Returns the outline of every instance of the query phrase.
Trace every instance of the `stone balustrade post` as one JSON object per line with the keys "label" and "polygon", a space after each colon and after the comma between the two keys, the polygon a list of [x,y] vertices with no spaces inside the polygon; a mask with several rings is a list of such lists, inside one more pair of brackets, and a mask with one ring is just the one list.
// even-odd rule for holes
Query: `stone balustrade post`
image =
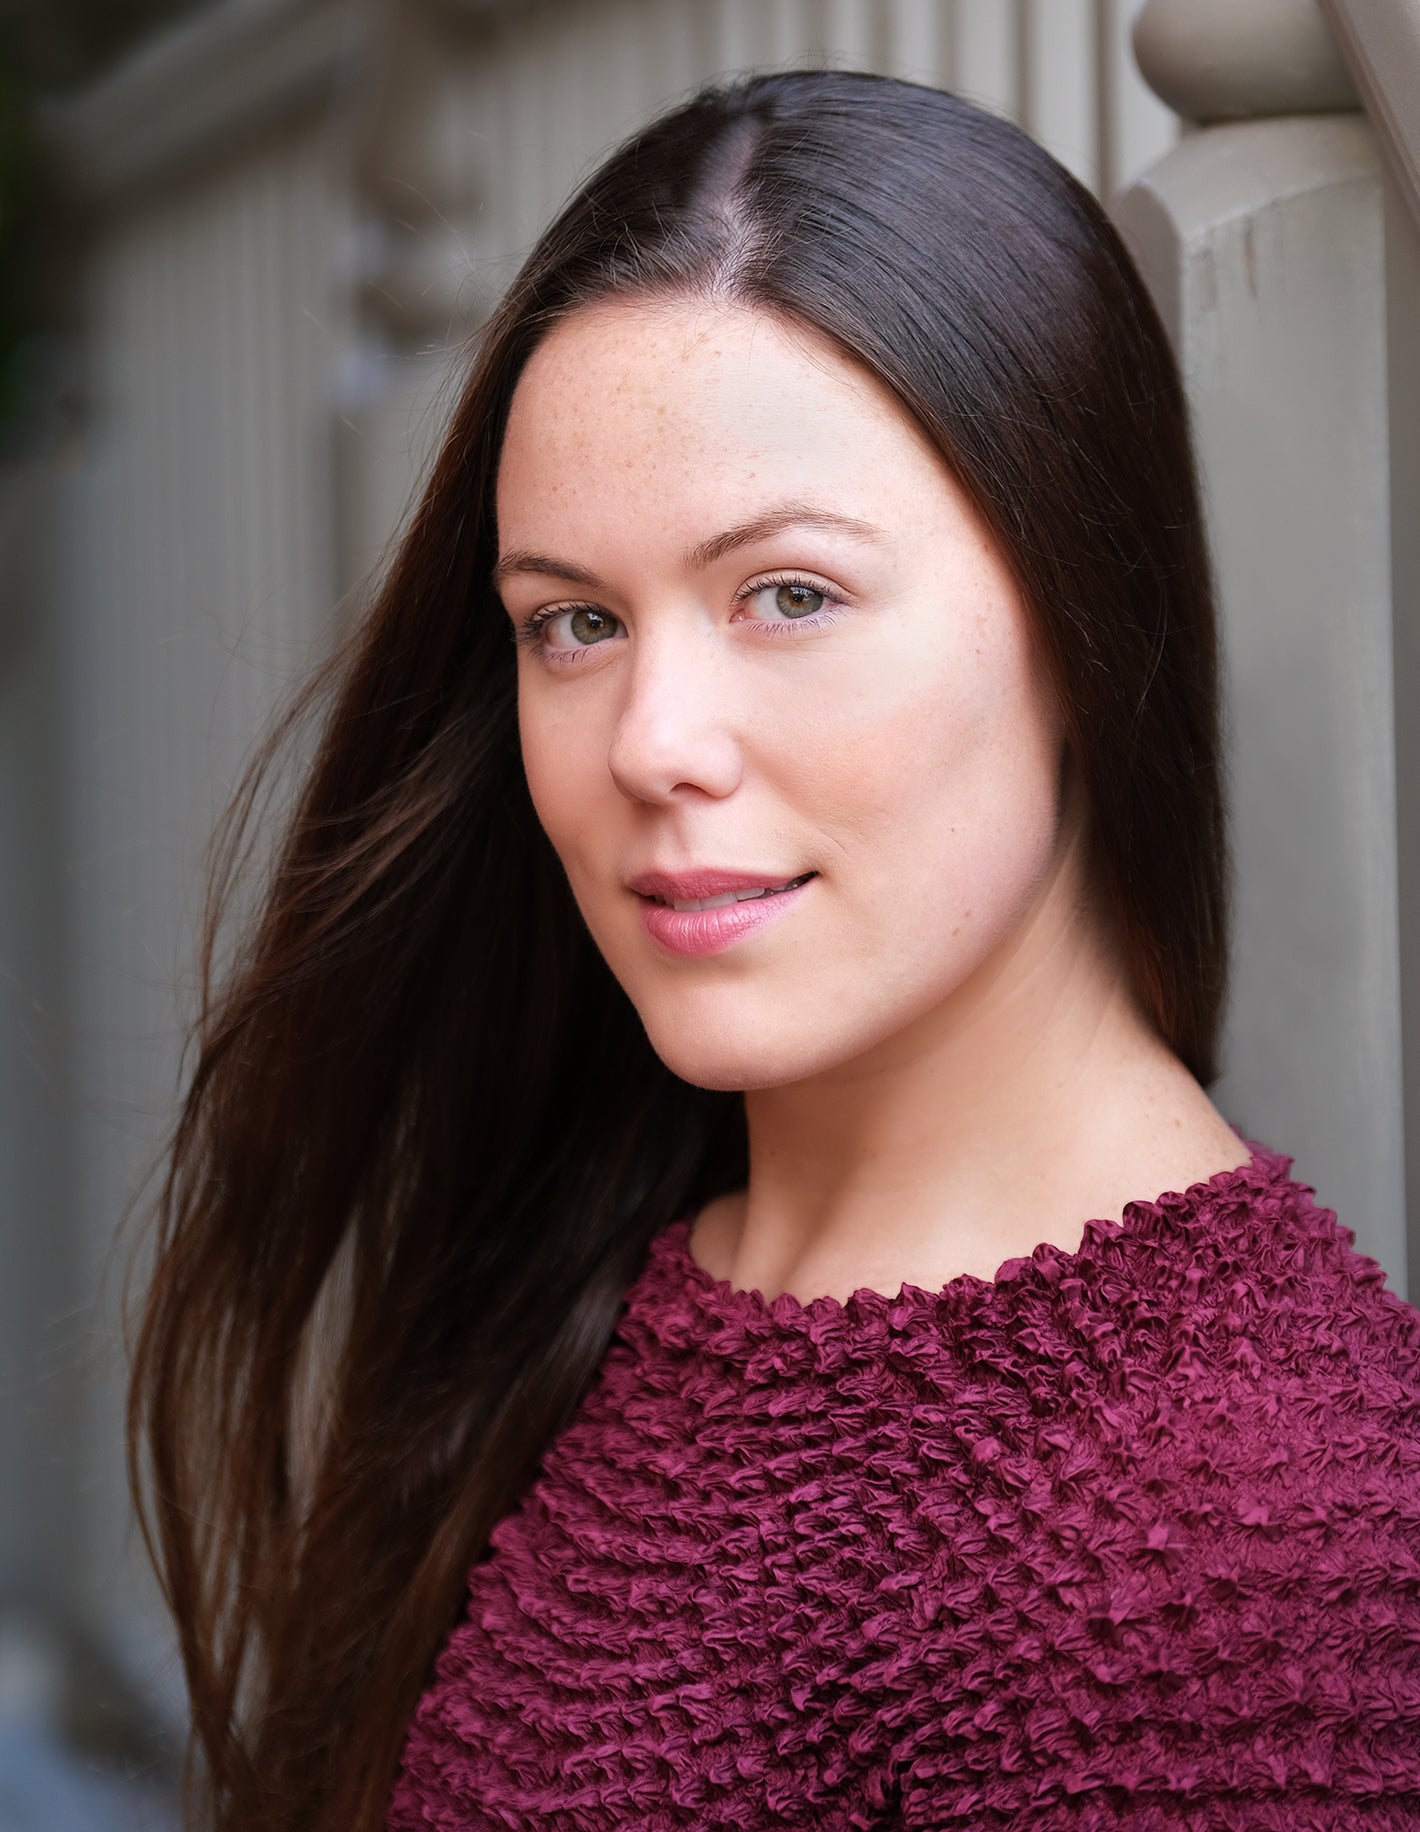
{"label": "stone balustrade post", "polygon": [[430,465],[450,402],[450,367],[490,308],[490,238],[499,200],[490,195],[487,150],[502,123],[479,116],[476,91],[481,46],[470,43],[491,8],[462,8],[450,0],[379,0],[373,44],[350,122],[350,161],[356,196],[356,228],[345,263],[360,326],[339,381],[335,428],[338,560],[342,589],[358,586],[381,562]]}
{"label": "stone balustrade post", "polygon": [[[1192,124],[1179,143],[1111,205],[1163,313],[1186,377],[1208,513],[1222,621],[1236,891],[1232,994],[1217,1103],[1236,1126],[1295,1155],[1298,1169],[1404,1293],[1407,1278],[1405,1089],[1420,1080],[1420,1036],[1402,998],[1403,940],[1416,944],[1417,909],[1400,901],[1401,819],[1416,787],[1397,768],[1398,653],[1393,590],[1387,284],[1395,269],[1377,141],[1316,0],[1146,0],[1133,29],[1138,65],[1157,94]],[[1412,1288],[1420,1277],[1412,1162]]]}

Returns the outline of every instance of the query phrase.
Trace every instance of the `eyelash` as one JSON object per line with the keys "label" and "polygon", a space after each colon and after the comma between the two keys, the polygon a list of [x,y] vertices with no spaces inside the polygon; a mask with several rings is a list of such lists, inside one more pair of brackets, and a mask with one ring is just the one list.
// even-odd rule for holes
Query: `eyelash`
{"label": "eyelash", "polygon": [[[733,601],[737,605],[747,601],[763,590],[777,586],[801,587],[823,597],[825,608],[804,618],[760,625],[761,629],[773,634],[825,627],[836,619],[839,611],[826,608],[844,604],[823,583],[805,575],[782,573],[759,577],[743,587]],[[579,648],[554,652],[547,647],[541,631],[556,618],[582,609],[599,610],[597,606],[580,602],[542,608],[525,620],[513,631],[513,641],[520,648],[525,647],[554,666],[576,665],[574,658],[592,653],[600,644],[583,645]]]}

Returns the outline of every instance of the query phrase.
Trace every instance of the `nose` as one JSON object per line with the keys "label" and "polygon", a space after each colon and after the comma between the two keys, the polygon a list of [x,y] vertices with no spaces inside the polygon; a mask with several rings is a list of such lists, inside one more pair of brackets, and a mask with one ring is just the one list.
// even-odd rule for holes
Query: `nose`
{"label": "nose", "polygon": [[647,803],[683,799],[687,790],[719,798],[732,794],[743,772],[737,697],[725,658],[717,652],[715,633],[692,620],[667,619],[662,625],[633,639],[628,664],[621,670],[626,692],[609,746],[608,765],[619,791],[629,799]]}

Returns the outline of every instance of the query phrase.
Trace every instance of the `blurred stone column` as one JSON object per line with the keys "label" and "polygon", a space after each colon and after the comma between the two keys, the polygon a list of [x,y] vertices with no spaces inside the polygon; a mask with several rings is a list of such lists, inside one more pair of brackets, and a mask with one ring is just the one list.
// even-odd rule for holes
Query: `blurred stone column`
{"label": "blurred stone column", "polygon": [[0,1644],[13,1617],[59,1618],[76,1541],[59,1466],[60,1449],[72,1435],[72,1331],[64,1324],[77,1305],[75,1223],[66,1151],[64,792],[63,647],[48,611],[62,560],[69,474],[47,439],[42,447],[0,462],[0,1264]]}
{"label": "blurred stone column", "polygon": [[486,165],[502,124],[492,115],[498,99],[490,90],[490,10],[449,0],[388,0],[380,9],[377,40],[352,132],[352,160],[360,221],[350,249],[349,276],[359,315],[359,333],[340,378],[336,458],[341,585],[358,588],[388,558],[390,538],[403,523],[427,475],[462,372],[461,353],[492,303],[488,279],[495,204],[489,197]]}
{"label": "blurred stone column", "polygon": [[1374,135],[1315,0],[1146,0],[1134,27],[1135,54],[1151,87],[1194,126],[1112,206],[1174,337],[1190,396],[1215,556],[1223,627],[1236,889],[1232,996],[1218,1104],[1241,1129],[1295,1155],[1298,1170],[1404,1292],[1407,1273],[1401,993],[1402,918],[1413,941],[1416,911],[1398,906],[1398,826],[1387,381],[1387,252],[1382,174]]}

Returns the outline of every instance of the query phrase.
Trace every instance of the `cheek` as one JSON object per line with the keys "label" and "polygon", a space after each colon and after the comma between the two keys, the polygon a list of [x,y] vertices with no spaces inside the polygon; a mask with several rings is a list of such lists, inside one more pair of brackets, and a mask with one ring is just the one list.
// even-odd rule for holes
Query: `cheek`
{"label": "cheek", "polygon": [[1012,642],[953,654],[893,671],[893,686],[866,697],[848,716],[824,724],[815,742],[797,751],[796,769],[809,767],[816,802],[853,875],[861,862],[868,887],[891,883],[890,924],[947,933],[998,929],[1020,906],[1050,861],[1059,831],[1061,736],[1051,701],[1021,644]]}
{"label": "cheek", "polygon": [[570,867],[577,836],[589,834],[588,809],[605,777],[605,756],[598,771],[595,758],[587,754],[588,732],[578,722],[558,721],[524,695],[519,704],[519,733],[524,772],[535,811],[553,847]]}

